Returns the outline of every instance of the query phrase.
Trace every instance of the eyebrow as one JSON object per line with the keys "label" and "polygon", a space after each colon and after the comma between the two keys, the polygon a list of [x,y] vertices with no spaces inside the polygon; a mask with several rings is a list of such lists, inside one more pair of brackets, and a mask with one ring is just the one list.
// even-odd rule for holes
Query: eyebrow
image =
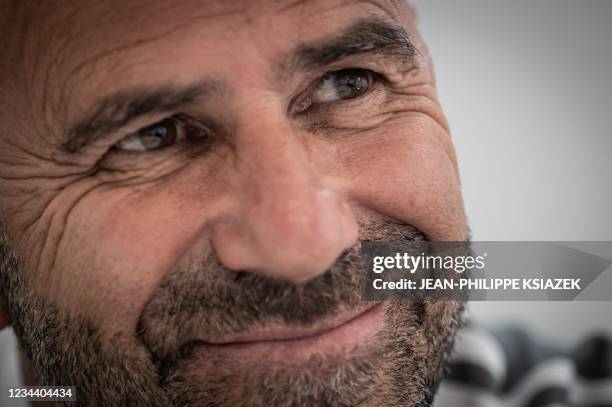
{"label": "eyebrow", "polygon": [[379,19],[364,19],[358,21],[350,26],[339,36],[331,40],[322,40],[314,44],[307,44],[299,46],[294,54],[293,65],[300,69],[312,69],[331,64],[346,57],[361,54],[381,54],[397,58],[397,62],[415,62],[415,57],[421,54],[410,39],[408,32],[404,28]]}
{"label": "eyebrow", "polygon": [[[140,88],[122,91],[102,98],[95,103],[91,114],[68,127],[68,136],[62,147],[69,153],[74,154],[108,134],[116,131],[139,117],[151,114],[174,111],[194,103],[208,94],[219,91],[222,86],[219,82],[206,81],[183,87],[163,86],[152,89],[148,88]],[[285,63],[279,64],[282,71],[293,70],[310,70],[328,65],[347,57],[359,54],[382,54],[396,58],[400,62],[414,62],[415,57],[420,54],[403,28],[378,19],[358,20],[333,39],[324,39],[308,44],[301,44],[293,51],[289,68]]]}
{"label": "eyebrow", "polygon": [[205,82],[183,87],[162,86],[152,89],[148,88],[134,89],[120,92],[104,97],[97,102],[92,114],[70,126],[68,132],[68,138],[63,144],[64,150],[70,153],[75,153],[87,145],[92,143],[105,135],[116,131],[141,116],[175,110],[193,103],[207,94],[212,92],[220,86],[217,84]]}

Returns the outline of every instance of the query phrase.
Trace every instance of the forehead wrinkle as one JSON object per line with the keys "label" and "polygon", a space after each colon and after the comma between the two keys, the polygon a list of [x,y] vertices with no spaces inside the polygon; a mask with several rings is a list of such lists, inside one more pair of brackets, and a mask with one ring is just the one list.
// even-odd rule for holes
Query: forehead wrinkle
{"label": "forehead wrinkle", "polygon": [[[163,15],[167,20],[171,20],[174,22],[162,31],[138,39],[134,41],[119,45],[113,46],[92,55],[82,61],[70,70],[69,75],[73,76],[89,64],[93,64],[114,54],[129,50],[145,44],[154,42],[162,39],[184,29],[190,28],[194,23],[206,20],[214,20],[242,13],[244,8],[240,7],[212,12],[200,13],[187,12],[188,8],[187,7],[174,13],[168,12],[164,9],[144,15],[140,16],[140,23],[146,21],[148,17],[155,17],[155,15]],[[138,23],[134,29],[135,23],[131,20],[113,21],[113,25],[118,26],[127,23],[133,28],[129,32],[138,31],[143,32],[146,30],[138,30]],[[177,20],[172,18],[178,15]],[[170,8],[174,11],[174,7],[168,6]],[[114,14],[109,17],[114,18]]]}
{"label": "forehead wrinkle", "polygon": [[[126,68],[119,59],[113,61],[110,57],[120,54],[158,40],[179,30],[181,26],[175,26],[158,34],[129,43],[113,47],[100,52],[82,61],[73,68],[67,73],[65,82],[61,92],[60,103],[65,106],[68,106],[72,95],[71,89],[76,89],[84,78],[88,78],[95,77],[94,73],[99,70],[105,60],[110,59],[109,71],[116,71],[121,68]],[[75,84],[70,88],[70,83]]]}
{"label": "forehead wrinkle", "polygon": [[[156,33],[135,39],[129,42],[108,47],[86,57],[74,66],[64,75],[65,81],[60,88],[57,106],[64,109],[64,118],[68,119],[66,110],[71,106],[70,102],[73,94],[84,82],[91,83],[92,78],[103,78],[109,76],[109,70],[118,72],[120,68],[129,69],[129,65],[118,57],[122,54],[145,45],[150,44],[168,37],[199,22],[242,14],[245,19],[248,14],[262,13],[263,8],[257,8],[253,2],[246,5],[242,3],[229,9],[225,7],[221,10],[217,9],[209,13],[208,6],[204,12],[187,14],[189,7],[187,6],[169,13],[170,17],[180,15],[180,20],[170,18],[172,26],[165,24],[160,32],[158,27]],[[307,2],[300,0],[293,0],[274,11],[289,11],[301,6],[301,13],[307,12],[307,9],[312,9],[313,13],[343,5],[354,5],[353,1],[343,1],[334,4],[325,2],[318,3],[316,7],[307,7]],[[369,4],[379,9],[389,16],[395,16],[393,2],[371,0],[359,2],[361,4]],[[101,20],[109,20],[116,25],[125,24],[127,20],[109,10],[106,14],[102,14]],[[171,6],[165,8],[158,8],[141,17],[136,21],[144,21],[153,14],[165,14]],[[66,16],[66,22],[71,18],[77,18],[81,11],[87,12],[82,8],[77,8]],[[79,50],[81,35],[73,35],[78,39],[72,42],[72,48]],[[60,62],[60,54],[74,55],[78,53],[65,51],[57,54],[52,57]],[[58,77],[48,72],[46,76],[46,83]],[[82,30],[82,25],[75,30],[73,26],[72,32]],[[88,34],[85,30],[85,37],[91,39],[92,34]],[[96,75],[98,71],[103,71],[105,75]],[[130,59],[127,63],[138,64]],[[94,44],[103,42],[93,40]],[[109,9],[101,8],[101,12]],[[119,22],[115,21],[116,17],[119,17]],[[133,33],[140,31],[132,29]],[[63,49],[70,49],[66,45]],[[124,35],[123,38],[132,38]],[[198,10],[204,10],[201,6]],[[273,11],[269,7],[267,11]],[[47,96],[43,100],[49,100]],[[96,27],[100,27],[99,22]]]}
{"label": "forehead wrinkle", "polygon": [[[120,72],[127,72],[131,66],[142,65],[142,61],[122,60],[120,56],[141,47],[163,40],[183,30],[187,30],[194,24],[203,20],[213,20],[241,13],[244,8],[233,8],[213,12],[184,15],[169,25],[149,35],[125,43],[113,45],[86,57],[72,67],[66,74],[60,97],[60,105],[68,106],[74,90],[76,90],[85,82],[98,77],[102,79],[107,78],[112,73],[120,77]],[[113,24],[120,27],[127,21],[119,21]],[[163,14],[165,10],[157,10],[156,14]],[[78,47],[80,43],[76,40],[72,45]],[[95,74],[101,71],[105,74],[100,76]],[[147,21],[144,16],[141,21]]]}
{"label": "forehead wrinkle", "polygon": [[11,90],[15,94],[4,96],[11,98],[18,94],[22,104],[19,108],[21,119],[28,121],[34,120],[39,122],[29,133],[39,135],[41,141],[50,140],[53,135],[57,135],[57,124],[61,123],[62,113],[65,113],[65,106],[57,102],[58,92],[56,87],[59,70],[68,53],[65,51],[73,30],[72,26],[63,22],[73,18],[84,8],[79,3],[72,7],[56,7],[59,3],[64,4],[64,2],[52,1],[35,3],[23,1],[11,5],[10,28],[7,28],[10,44],[9,54],[3,55],[3,61],[11,65],[11,72],[3,72]]}
{"label": "forehead wrinkle", "polygon": [[[306,1],[304,0],[294,0],[287,3],[289,4],[283,4],[279,9],[275,10],[280,13],[290,11],[295,8],[299,6],[302,7],[306,5]],[[276,3],[282,3],[285,1],[283,0],[275,0]]]}
{"label": "forehead wrinkle", "polygon": [[[361,0],[360,3],[369,5],[377,9],[390,19],[399,23],[404,13],[401,11],[408,8],[407,0]],[[344,4],[354,4],[354,1],[346,0]]]}

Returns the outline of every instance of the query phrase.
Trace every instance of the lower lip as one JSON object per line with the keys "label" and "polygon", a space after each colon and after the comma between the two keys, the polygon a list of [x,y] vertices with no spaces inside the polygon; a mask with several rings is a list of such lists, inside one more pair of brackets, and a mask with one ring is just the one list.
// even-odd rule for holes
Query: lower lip
{"label": "lower lip", "polygon": [[287,361],[287,359],[302,359],[316,353],[328,353],[349,352],[370,341],[374,340],[375,335],[382,330],[384,322],[384,307],[382,302],[355,318],[339,326],[315,336],[303,338],[284,340],[274,340],[224,344],[199,343],[194,347],[191,357],[198,358],[210,355],[222,356],[223,354],[253,359],[264,357],[266,361]]}

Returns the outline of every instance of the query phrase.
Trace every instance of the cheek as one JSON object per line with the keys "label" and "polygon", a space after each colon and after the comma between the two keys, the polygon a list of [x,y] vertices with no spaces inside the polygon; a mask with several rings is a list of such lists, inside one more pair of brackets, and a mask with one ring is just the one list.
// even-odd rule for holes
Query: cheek
{"label": "cheek", "polygon": [[201,238],[208,219],[203,214],[210,212],[201,199],[187,196],[193,188],[186,189],[185,184],[175,178],[170,186],[165,184],[137,191],[130,187],[99,190],[83,198],[71,213],[63,234],[64,238],[58,247],[57,262],[54,268],[54,284],[44,289],[45,295],[59,298],[65,309],[72,309],[93,318],[105,326],[120,330],[133,330],[144,307],[165,276],[177,263],[179,259],[196,238]]}
{"label": "cheek", "polygon": [[454,162],[454,154],[451,143],[440,141],[448,139],[448,135],[432,120],[421,120],[420,124],[412,123],[385,127],[380,134],[368,138],[355,149],[359,154],[352,154],[352,161],[346,164],[350,169],[352,183],[351,188],[352,199],[358,204],[380,213],[408,223],[418,228],[432,240],[463,240],[467,238],[467,229],[459,179]]}

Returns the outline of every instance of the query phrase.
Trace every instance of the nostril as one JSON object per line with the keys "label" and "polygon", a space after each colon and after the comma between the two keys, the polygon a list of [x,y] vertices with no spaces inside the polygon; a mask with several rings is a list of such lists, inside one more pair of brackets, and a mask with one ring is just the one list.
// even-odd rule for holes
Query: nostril
{"label": "nostril", "polygon": [[247,277],[248,277],[249,273],[245,271],[238,271],[234,272],[234,280],[235,282],[239,282],[243,280]]}

